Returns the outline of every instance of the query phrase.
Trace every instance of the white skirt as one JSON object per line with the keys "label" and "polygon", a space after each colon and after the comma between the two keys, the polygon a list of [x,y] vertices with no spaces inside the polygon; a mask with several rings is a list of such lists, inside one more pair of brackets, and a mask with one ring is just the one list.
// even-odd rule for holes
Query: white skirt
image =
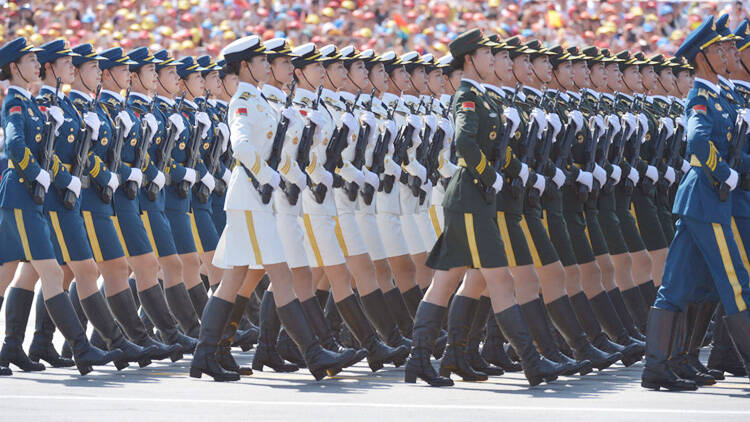
{"label": "white skirt", "polygon": [[226,215],[226,226],[221,236],[213,258],[213,264],[219,268],[230,269],[237,266],[248,266],[252,268],[260,269],[263,265],[267,265],[285,262],[284,249],[277,230],[276,217],[270,212],[259,211],[227,210]]}
{"label": "white skirt", "polygon": [[304,243],[306,252],[310,266],[315,268],[328,266],[339,265],[345,263],[346,245],[341,228],[337,222],[337,217],[333,216],[304,214],[299,220],[302,227],[304,227]]}
{"label": "white skirt", "polygon": [[433,223],[427,210],[414,215],[424,245],[425,251],[431,251],[436,242],[438,237],[438,233],[433,225]]}
{"label": "white skirt", "polygon": [[376,219],[380,235],[385,251],[387,257],[394,257],[406,255],[410,254],[402,226],[402,222],[399,215],[388,213],[377,213]]}
{"label": "white skirt", "polygon": [[421,231],[417,222],[418,218],[418,214],[402,214],[400,217],[402,224],[403,233],[406,239],[409,254],[414,255],[426,252],[425,242],[423,241]]}
{"label": "white skirt", "polygon": [[380,235],[380,232],[375,214],[371,213],[356,213],[355,216],[357,222],[361,233],[367,247],[367,250],[370,256],[373,261],[381,260],[387,257],[384,245]]}
{"label": "white skirt", "polygon": [[287,263],[290,268],[297,268],[309,266],[307,255],[305,248],[305,238],[304,231],[300,223],[299,217],[291,214],[277,213],[276,218],[277,226]]}

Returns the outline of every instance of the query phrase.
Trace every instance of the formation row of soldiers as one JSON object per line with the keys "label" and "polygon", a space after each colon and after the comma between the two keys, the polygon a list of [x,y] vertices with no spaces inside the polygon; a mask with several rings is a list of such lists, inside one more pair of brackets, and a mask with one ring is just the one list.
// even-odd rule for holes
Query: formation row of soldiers
{"label": "formation row of soldiers", "polygon": [[[672,208],[680,181],[693,173],[688,100],[696,68],[680,59],[587,48],[544,48],[538,41],[502,40],[475,30],[459,35],[443,59],[413,52],[402,55],[307,44],[291,49],[287,40],[244,37],[225,47],[218,62],[207,56],[173,59],[166,50],[95,51],[89,43],[69,48],[62,39],[34,48],[21,37],[0,48],[2,76],[11,82],[1,113],[10,163],[0,183],[0,226],[10,239],[0,247],[0,285],[5,290],[21,261],[25,261],[6,301],[6,335],[0,355],[0,367],[12,363],[24,370],[42,370],[41,359],[54,366],[77,366],[82,375],[111,361],[119,368],[193,353],[190,376],[210,375],[217,381],[232,381],[267,366],[282,373],[306,366],[317,380],[366,359],[372,370],[406,364],[405,381],[452,386],[451,372],[471,381],[522,369],[531,385],[641,360],[646,350],[648,305],[654,303],[675,225]],[[715,383],[724,372],[704,367],[697,356],[716,304],[708,299],[680,307],[678,335],[658,336],[669,347],[656,372],[659,385],[690,387]],[[38,279],[43,283],[36,309],[37,328],[28,357],[21,347]],[[231,355],[233,344],[247,349],[257,342],[252,369],[238,366]],[[731,41],[738,51],[750,42],[745,22]],[[55,326],[68,341],[61,357],[51,344]],[[731,343],[713,366],[733,369]],[[246,315],[256,295],[262,296],[258,319]],[[44,85],[36,98],[29,91],[40,76]],[[714,151],[703,168],[716,167],[721,161]],[[85,335],[86,320],[96,329],[90,342]],[[438,375],[429,357],[442,358]],[[60,83],[73,86],[68,96],[59,91]]]}

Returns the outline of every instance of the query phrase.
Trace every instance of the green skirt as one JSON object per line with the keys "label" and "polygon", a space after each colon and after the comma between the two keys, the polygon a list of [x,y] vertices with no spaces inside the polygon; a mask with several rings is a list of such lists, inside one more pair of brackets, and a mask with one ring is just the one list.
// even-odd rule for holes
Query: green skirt
{"label": "green skirt", "polygon": [[426,265],[430,268],[437,270],[448,270],[458,267],[485,268],[504,267],[508,265],[503,243],[496,220],[490,213],[465,213],[444,209],[444,215],[445,224],[443,232],[438,239],[426,260]]}

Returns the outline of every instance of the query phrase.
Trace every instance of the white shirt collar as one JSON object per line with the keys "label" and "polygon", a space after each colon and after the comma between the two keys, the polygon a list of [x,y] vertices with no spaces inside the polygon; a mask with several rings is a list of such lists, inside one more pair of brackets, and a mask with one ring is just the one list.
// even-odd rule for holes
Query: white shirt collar
{"label": "white shirt collar", "polygon": [[164,96],[160,95],[157,97],[169,105],[173,107],[175,105],[175,101],[174,100]]}
{"label": "white shirt collar", "polygon": [[339,100],[339,96],[338,93],[326,88],[324,88],[323,87],[321,96],[325,98],[329,98],[335,101]]}
{"label": "white shirt collar", "polygon": [[620,92],[620,95],[624,96],[624,97],[630,101],[633,101],[633,97],[631,95],[624,93]]}
{"label": "white shirt collar", "polygon": [[486,90],[485,89],[482,85],[471,79],[467,78],[462,78],[462,81],[465,81],[471,84],[481,91],[479,92],[485,93]]}
{"label": "white shirt collar", "polygon": [[209,105],[213,107],[217,106],[216,105],[218,100],[214,99],[209,99],[208,102]]}
{"label": "white shirt collar", "polygon": [[[43,84],[40,90],[40,91],[43,90],[50,91],[48,92],[53,93],[55,92],[55,88],[45,84],[44,86]],[[61,91],[63,90],[59,90],[57,94],[58,95],[58,99],[62,100],[64,97],[64,93]]]}
{"label": "white shirt collar", "polygon": [[150,103],[152,99],[141,93],[133,92],[131,90],[131,96],[137,97],[147,102],[148,103]]}
{"label": "white shirt collar", "polygon": [[101,92],[101,94],[106,94],[111,96],[115,99],[122,103],[124,99],[119,93],[114,91],[102,89]]}
{"label": "white shirt collar", "polygon": [[316,98],[315,96],[316,94],[306,89],[299,87],[298,86],[295,90],[295,96],[294,101],[299,103],[300,102],[305,99],[309,100],[310,104],[313,104]]}
{"label": "white shirt collar", "polygon": [[750,82],[739,80],[732,80],[732,81],[735,86],[738,85],[739,85],[745,88],[746,89],[750,89]]}
{"label": "white shirt collar", "polygon": [[652,98],[654,99],[658,99],[664,102],[669,103],[670,101],[667,97],[660,95],[653,95]]}
{"label": "white shirt collar", "polygon": [[567,94],[571,96],[577,100],[580,100],[581,98],[581,94],[573,91],[567,91]]}
{"label": "white shirt collar", "polygon": [[601,98],[601,93],[592,89],[586,88],[583,91],[592,95],[596,98],[599,99]]}
{"label": "white shirt collar", "polygon": [[613,101],[615,100],[615,98],[613,94],[607,93],[602,92],[601,95]]}
{"label": "white shirt collar", "polygon": [[187,104],[188,106],[194,110],[197,110],[198,108],[197,104],[194,102],[185,98],[183,98],[183,104]]}
{"label": "white shirt collar", "polygon": [[529,86],[524,85],[524,89],[527,89],[531,91],[540,97],[542,96],[542,91],[539,90],[539,89]]}
{"label": "white shirt collar", "polygon": [[348,103],[353,103],[356,98],[355,95],[349,92],[345,91],[338,91],[339,97],[339,99]]}
{"label": "white shirt collar", "polygon": [[31,93],[27,90],[18,86],[14,85],[10,85],[9,88],[9,89],[13,89],[17,91],[29,100],[31,100]]}
{"label": "white shirt collar", "polygon": [[407,94],[403,94],[402,98],[405,103],[410,104],[416,105],[419,101],[418,98],[412,95]]}
{"label": "white shirt collar", "polygon": [[78,90],[72,89],[71,89],[70,93],[74,93],[79,96],[83,98],[85,100],[90,102],[92,99],[91,95],[87,93]]}
{"label": "white shirt collar", "polygon": [[717,75],[720,81],[726,84],[730,89],[734,89],[735,88],[733,82],[730,80],[720,75]]}
{"label": "white shirt collar", "polygon": [[282,90],[270,84],[264,84],[261,91],[267,98],[274,97],[279,99],[279,101],[283,102],[287,99],[287,94]]}
{"label": "white shirt collar", "polygon": [[699,82],[707,86],[711,89],[717,94],[720,94],[720,90],[718,86],[715,84],[707,80],[697,77],[695,77],[694,80],[695,82]]}
{"label": "white shirt collar", "polygon": [[452,96],[448,94],[442,94],[440,100],[440,101],[444,107],[450,107],[451,102],[452,100]]}
{"label": "white shirt collar", "polygon": [[248,92],[255,96],[259,96],[261,94],[260,93],[259,89],[255,86],[249,83],[245,82],[239,82],[237,90],[238,91],[234,94],[236,95],[240,94],[244,92]]}
{"label": "white shirt collar", "polygon": [[485,88],[494,92],[500,96],[504,98],[505,98],[505,93],[503,89],[492,84],[487,83],[483,84]]}
{"label": "white shirt collar", "polygon": [[214,100],[216,105],[219,105],[226,106],[229,104],[226,101],[218,99]]}

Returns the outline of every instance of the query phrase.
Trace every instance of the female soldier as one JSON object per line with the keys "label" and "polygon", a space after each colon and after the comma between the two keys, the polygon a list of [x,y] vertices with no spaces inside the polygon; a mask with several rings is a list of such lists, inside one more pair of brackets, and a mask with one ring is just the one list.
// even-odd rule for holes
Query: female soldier
{"label": "female soldier", "polygon": [[[43,202],[51,183],[55,183],[56,189],[80,190],[80,183],[76,182],[56,155],[49,157],[51,174],[39,165],[42,142],[53,142],[55,139],[43,139],[42,131],[45,117],[32,98],[29,89],[39,81],[40,65],[34,52],[39,50],[28,44],[25,38],[18,38],[0,47],[0,80],[8,80],[10,85],[2,107],[2,121],[9,158],[9,168],[4,171],[0,186],[0,228],[7,236],[0,249],[0,258],[3,281],[14,274],[19,260],[23,259],[30,262],[41,279],[45,303],[50,316],[71,346],[76,365],[83,376],[91,371],[93,365],[102,365],[122,358],[122,352],[118,348],[108,353],[90,345],[80,324],[69,298],[62,288],[62,272],[56,260],[48,221],[43,215]],[[55,136],[55,127],[59,128],[64,122],[62,110],[56,106],[51,106],[49,115],[51,131],[48,136]],[[14,313],[22,299],[15,289],[9,293],[7,312]],[[10,323],[5,331],[12,335],[15,330],[25,330],[25,320],[22,325]],[[6,367],[10,361],[2,359],[0,367]],[[21,333],[16,332],[15,339],[22,339]],[[10,345],[15,350],[20,349],[20,345]],[[34,296],[29,290],[27,295]]]}
{"label": "female soldier", "polygon": [[223,49],[222,54],[227,62],[226,72],[239,75],[240,84],[229,105],[229,115],[234,155],[241,163],[234,168],[227,193],[227,226],[220,239],[213,264],[225,269],[222,281],[204,310],[199,346],[196,350],[190,371],[191,377],[199,377],[204,373],[219,381],[239,380],[239,373],[225,371],[216,360],[217,346],[234,304],[238,292],[244,283],[249,283],[249,291],[253,290],[265,272],[273,284],[273,299],[277,309],[278,317],[302,352],[308,368],[317,380],[322,379],[328,371],[335,374],[352,358],[354,353],[335,353],[323,349],[314,336],[292,287],[292,274],[285,262],[283,247],[279,240],[277,226],[271,205],[263,201],[259,192],[267,184],[273,189],[279,186],[280,176],[264,161],[270,151],[268,140],[273,138],[278,120],[276,112],[266,100],[257,86],[266,82],[270,75],[265,46],[256,35],[235,40]]}
{"label": "female soldier", "polygon": [[[489,290],[498,323],[521,357],[526,375],[531,385],[553,380],[563,371],[563,367],[541,357],[534,347],[515,298],[511,273],[507,269],[507,262],[496,220],[495,193],[503,188],[503,179],[488,162],[488,156],[494,158],[491,133],[500,130],[500,109],[486,96],[484,88],[474,81],[481,80],[491,72],[493,57],[489,48],[494,45],[476,29],[460,34],[449,46],[455,59],[454,66],[463,68],[464,78],[454,99],[453,108],[456,130],[455,138],[460,168],[449,183],[444,201],[445,209],[445,229],[428,257],[427,265],[437,270],[433,281],[418,309],[414,330],[412,355],[406,366],[405,381],[413,383],[418,376],[434,386],[454,385],[450,379],[436,374],[429,360],[450,295],[456,289],[468,267],[480,270],[488,284],[483,284],[481,278],[467,279],[453,301],[450,314],[459,313],[459,317],[451,315],[450,320],[468,320],[473,313],[472,309],[485,287]],[[455,346],[465,341],[468,329],[456,327]],[[519,172],[520,164],[516,163],[515,175]],[[454,359],[454,365],[461,365],[460,361]],[[512,164],[508,159],[501,166]]]}

